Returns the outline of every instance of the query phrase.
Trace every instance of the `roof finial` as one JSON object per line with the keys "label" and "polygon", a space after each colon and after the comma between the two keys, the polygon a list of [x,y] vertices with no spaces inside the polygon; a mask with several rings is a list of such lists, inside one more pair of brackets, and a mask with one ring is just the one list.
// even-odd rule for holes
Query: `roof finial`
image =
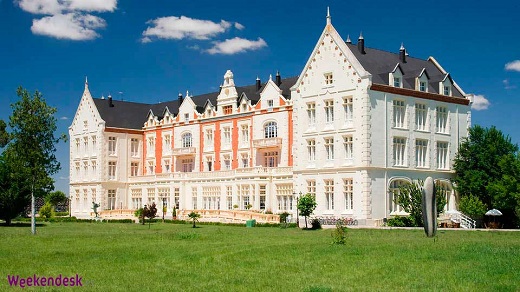
{"label": "roof finial", "polygon": [[351,44],[352,42],[349,35],[347,35],[347,38],[346,43]]}
{"label": "roof finial", "polygon": [[327,25],[330,25],[331,24],[331,20],[330,11],[329,7],[327,7],[327,18],[326,16],[327,20]]}
{"label": "roof finial", "polygon": [[405,50],[404,43],[402,42],[401,44],[400,51]]}
{"label": "roof finial", "polygon": [[186,93],[186,97],[189,97],[189,91],[187,89]]}
{"label": "roof finial", "polygon": [[272,74],[269,75],[269,80],[272,81]]}
{"label": "roof finial", "polygon": [[360,35],[358,39],[359,40],[360,39],[364,39],[363,34],[362,36],[362,32],[361,30]]}
{"label": "roof finial", "polygon": [[85,89],[88,89],[88,79],[86,75],[85,78]]}

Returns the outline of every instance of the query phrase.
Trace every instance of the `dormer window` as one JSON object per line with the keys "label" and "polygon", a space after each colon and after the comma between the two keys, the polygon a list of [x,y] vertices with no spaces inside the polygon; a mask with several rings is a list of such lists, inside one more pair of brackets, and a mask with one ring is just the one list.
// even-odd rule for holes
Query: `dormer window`
{"label": "dormer window", "polygon": [[443,94],[449,96],[451,96],[451,86],[447,85],[446,85],[444,86],[443,87]]}
{"label": "dormer window", "polygon": [[333,83],[333,74],[331,73],[326,73],[324,74],[325,80],[325,84],[328,85],[334,84]]}
{"label": "dormer window", "polygon": [[230,105],[226,106],[224,106],[223,109],[224,114],[227,115],[232,114],[232,106]]}
{"label": "dormer window", "polygon": [[422,92],[426,92],[427,85],[426,82],[422,81],[420,81],[419,84],[419,90]]}
{"label": "dormer window", "polygon": [[401,87],[401,78],[399,77],[395,77],[394,75],[394,87]]}
{"label": "dormer window", "polygon": [[187,114],[184,114],[184,118],[185,122],[188,122],[189,120],[189,113],[185,113]]}
{"label": "dormer window", "polygon": [[243,112],[247,111],[247,104],[243,104],[242,106],[242,110]]}
{"label": "dormer window", "polygon": [[268,100],[267,102],[269,110],[270,109],[272,109],[274,105],[274,101],[272,100]]}

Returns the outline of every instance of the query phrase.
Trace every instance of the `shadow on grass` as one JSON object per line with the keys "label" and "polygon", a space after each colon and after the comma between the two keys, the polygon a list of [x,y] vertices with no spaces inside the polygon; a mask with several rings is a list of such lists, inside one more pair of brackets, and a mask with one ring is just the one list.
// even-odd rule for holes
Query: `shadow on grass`
{"label": "shadow on grass", "polygon": [[[29,222],[13,222],[9,225],[8,226],[5,222],[1,222],[0,225],[2,227],[31,227],[31,223]],[[43,223],[36,223],[36,227],[43,227],[47,225]]]}

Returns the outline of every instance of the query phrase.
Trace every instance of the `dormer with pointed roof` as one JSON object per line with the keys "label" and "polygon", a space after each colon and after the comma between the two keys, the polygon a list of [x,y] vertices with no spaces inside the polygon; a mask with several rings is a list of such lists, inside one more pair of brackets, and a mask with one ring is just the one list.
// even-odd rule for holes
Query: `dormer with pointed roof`
{"label": "dormer with pointed roof", "polygon": [[227,70],[224,76],[224,82],[221,89],[219,94],[217,97],[217,111],[221,114],[228,114],[230,109],[232,113],[236,111],[236,103],[238,96],[234,81],[234,76],[231,70]]}

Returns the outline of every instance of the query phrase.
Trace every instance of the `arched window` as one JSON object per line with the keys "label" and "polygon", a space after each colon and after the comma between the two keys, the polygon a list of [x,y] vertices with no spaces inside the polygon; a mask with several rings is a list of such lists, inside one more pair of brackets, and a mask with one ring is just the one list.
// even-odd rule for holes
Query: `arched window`
{"label": "arched window", "polygon": [[277,123],[275,122],[268,122],[264,127],[264,137],[266,138],[270,138],[277,137]]}
{"label": "arched window", "polygon": [[182,135],[182,147],[186,148],[187,147],[192,147],[192,134],[190,133],[186,133]]}
{"label": "arched window", "polygon": [[402,179],[395,179],[390,183],[389,192],[389,199],[390,215],[392,215],[405,212],[401,206],[394,202],[395,199],[400,192],[400,187],[406,184],[409,184],[410,182],[406,180]]}

